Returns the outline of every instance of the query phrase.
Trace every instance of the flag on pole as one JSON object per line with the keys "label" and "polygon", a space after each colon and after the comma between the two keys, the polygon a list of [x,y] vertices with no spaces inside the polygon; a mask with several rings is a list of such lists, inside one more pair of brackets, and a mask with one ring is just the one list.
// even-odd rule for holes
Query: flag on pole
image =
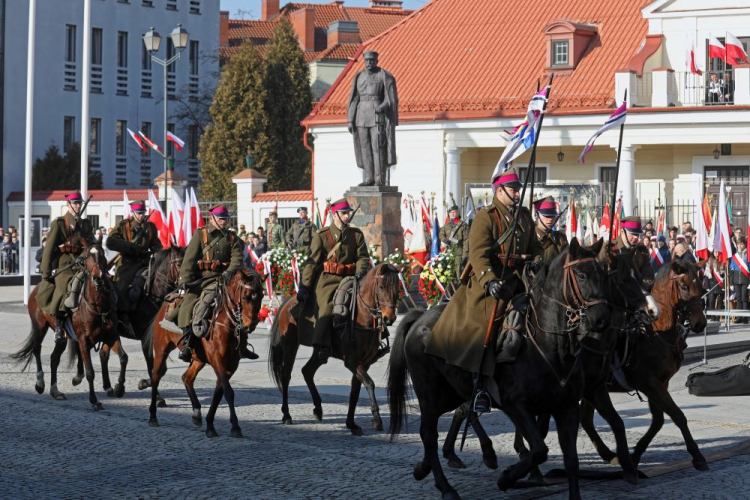
{"label": "flag on pole", "polygon": [[426,201],[422,194],[421,201],[421,206],[422,220],[428,234],[432,234],[432,224],[430,220],[429,210],[429,206]]}
{"label": "flag on pole", "polygon": [[575,235],[577,239],[581,244],[585,244],[584,242],[583,227],[583,215],[580,213],[577,214],[576,227],[576,231]]}
{"label": "flag on pole", "polygon": [[726,47],[725,45],[727,61],[729,64],[736,65],[736,61],[747,64],[748,62],[748,56],[743,47],[742,42],[732,34],[727,32],[726,35]]}
{"label": "flag on pole", "polygon": [[617,209],[615,214],[615,218],[613,224],[613,239],[615,239],[619,236],[620,230],[620,225],[621,221],[624,216],[624,211],[622,205],[622,201],[621,197],[618,201]]}
{"label": "flag on pole", "polygon": [[697,211],[696,233],[695,252],[696,256],[703,260],[707,260],[710,255],[708,233],[707,226],[705,220],[705,212],[707,209],[706,203],[708,199],[704,199],[704,205],[701,209]]}
{"label": "flag on pole", "polygon": [[727,199],[727,213],[729,221],[730,227],[734,224],[734,221],[732,208],[731,203],[731,199]]}
{"label": "flag on pole", "polygon": [[708,197],[708,193],[706,191],[703,201],[701,210],[706,229],[709,230],[712,226],[712,221],[711,214]]}
{"label": "flag on pole", "polygon": [[183,149],[185,142],[171,132],[167,131],[167,136],[166,138],[167,142],[172,142],[177,150],[181,152]]}
{"label": "flag on pole", "polygon": [[661,236],[665,235],[665,211],[661,208],[660,212],[658,224],[657,229],[657,235]]}
{"label": "flag on pole", "polygon": [[[727,52],[724,46],[715,36],[711,36],[709,40],[709,57],[714,58],[719,58],[727,63]],[[730,61],[729,64],[733,64]]]}
{"label": "flag on pole", "polygon": [[127,131],[131,137],[139,146],[143,151],[147,151],[148,149],[139,135],[137,135],[132,131],[128,128]]}
{"label": "flag on pole", "polygon": [[148,220],[156,226],[160,241],[163,248],[169,248],[170,244],[169,231],[164,213],[161,206],[154,193],[154,191],[149,189],[148,207],[150,216]]}
{"label": "flag on pole", "polygon": [[585,223],[586,229],[583,238],[584,245],[589,246],[593,244],[593,233],[594,235],[593,223],[591,217],[590,210],[587,210],[586,213],[586,225]]}
{"label": "flag on pole", "polygon": [[185,206],[182,200],[174,189],[170,187],[170,204],[168,224],[170,238],[179,246],[179,240],[182,224],[182,220]]}
{"label": "flag on pole", "polygon": [[604,125],[597,130],[587,142],[579,158],[579,163],[585,163],[585,157],[592,149],[597,138],[605,132],[611,129],[619,126],[625,123],[627,114],[627,103],[625,100],[622,105],[608,118]]}
{"label": "flag on pole", "polygon": [[599,231],[599,238],[607,238],[609,230],[610,222],[610,209],[608,201],[603,210],[603,214],[600,220]]}
{"label": "flag on pole", "polygon": [[180,228],[177,237],[177,244],[181,247],[187,247],[188,243],[189,243],[193,233],[193,227],[192,218],[193,212],[191,204],[192,202],[191,197],[189,192],[187,192],[185,198],[185,204],[182,218],[180,222]]}
{"label": "flag on pole", "polygon": [[143,141],[144,141],[153,149],[160,153],[162,153],[162,151],[161,147],[156,144],[152,141],[140,131],[139,130],[139,134]]}
{"label": "flag on pole", "polygon": [[571,196],[570,200],[566,226],[566,236],[569,242],[572,241],[572,238],[577,236],[577,231],[578,221],[575,204],[573,197]]}
{"label": "flag on pole", "polygon": [[126,190],[123,190],[123,218],[127,218],[131,216],[131,211],[129,198],[128,198]]}
{"label": "flag on pole", "polygon": [[717,224],[718,220],[718,208],[715,208],[713,212],[711,229],[709,234],[709,238],[708,247],[710,252],[717,250],[721,247],[720,239],[720,235]]}
{"label": "flag on pole", "polygon": [[440,241],[439,234],[440,228],[438,222],[437,215],[434,219],[434,224],[432,234],[431,251],[430,253],[432,258],[436,257],[440,252]]}
{"label": "flag on pole", "polygon": [[724,183],[724,179],[721,179],[720,190],[718,225],[719,238],[720,244],[715,250],[719,250],[720,254],[719,258],[721,263],[725,265],[732,258],[733,252],[732,244],[730,236],[730,223],[728,214]]}
{"label": "flag on pole", "polygon": [[194,188],[191,187],[190,192],[192,214],[193,234],[197,228],[205,226],[205,222],[202,216],[200,208]]}

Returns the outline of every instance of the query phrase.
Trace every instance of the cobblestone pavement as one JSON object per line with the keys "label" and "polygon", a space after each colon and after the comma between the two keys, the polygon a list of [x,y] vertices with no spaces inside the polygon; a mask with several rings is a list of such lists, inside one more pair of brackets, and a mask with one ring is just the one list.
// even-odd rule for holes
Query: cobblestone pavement
{"label": "cobblestone pavement", "polygon": [[[281,426],[280,396],[267,375],[267,330],[260,329],[250,337],[262,359],[243,363],[233,379],[243,440],[229,437],[228,409],[221,404],[215,421],[220,437],[209,440],[191,421],[190,405],[180,377],[186,366],[173,353],[161,389],[170,407],[159,410],[160,428],[148,427],[149,393],[136,391],[137,380],[145,376],[145,366],[137,343],[125,341],[130,360],[125,398],[108,399],[102,390],[99,362],[95,359],[97,392],[105,410],[92,412],[84,386],[71,386],[72,370],[62,363],[59,388],[68,395],[66,401],[54,401],[49,395],[49,355],[53,341],[49,334],[43,350],[46,392],[39,396],[34,390],[35,372],[20,373],[20,367],[13,364],[8,355],[16,351],[28,332],[28,317],[9,305],[0,312],[0,438],[0,498],[151,498],[420,499],[439,498],[431,477],[417,483],[410,472],[423,453],[418,433],[418,413],[412,411],[407,432],[391,443],[385,433],[371,430],[369,406],[363,390],[356,419],[367,435],[354,438],[344,426],[350,374],[334,359],[321,369],[316,379],[324,400],[324,421],[314,420],[310,397],[299,370],[311,352],[302,348],[293,377],[289,403],[295,425]],[[636,487],[619,480],[582,481],[583,498],[661,498],[750,498],[750,456],[739,455],[709,464],[712,470],[700,473],[689,467],[689,457],[678,429],[668,420],[645,455],[641,470],[653,474],[657,465],[684,461],[683,469],[642,480]],[[688,394],[683,385],[689,369],[685,366],[675,378],[670,389],[688,417],[693,435],[706,456],[750,439],[750,398],[697,398]],[[477,441],[471,433],[461,457],[469,468],[462,470],[446,469],[448,479],[465,499],[506,498],[567,498],[567,484],[500,492],[496,487],[498,472],[483,467]],[[626,423],[631,448],[650,423],[647,405],[628,395],[614,395],[615,403]],[[502,468],[515,462],[509,421],[499,411],[482,418],[490,433]],[[605,469],[582,431],[578,443],[582,469]],[[200,374],[195,385],[206,413],[215,381],[213,374],[208,368]],[[372,369],[387,428],[389,419],[383,385],[387,358]],[[554,432],[547,440],[551,456],[542,471],[563,467]],[[711,369],[740,363],[742,354],[711,360]],[[599,419],[596,424],[611,447],[614,443],[606,424]],[[112,376],[119,366],[114,356],[109,365]],[[441,424],[441,437],[448,430],[448,417]]]}

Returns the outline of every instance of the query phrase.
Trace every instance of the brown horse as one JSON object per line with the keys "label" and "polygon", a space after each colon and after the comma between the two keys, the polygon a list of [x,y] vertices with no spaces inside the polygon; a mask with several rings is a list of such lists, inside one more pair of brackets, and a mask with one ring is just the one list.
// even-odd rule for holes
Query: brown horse
{"label": "brown horse", "polygon": [[[689,430],[686,417],[669,394],[669,381],[680,368],[684,357],[683,351],[687,345],[684,339],[684,323],[688,322],[692,331],[701,332],[707,326],[701,298],[704,292],[699,272],[705,265],[705,261],[699,264],[671,262],[663,266],[657,275],[651,294],[660,306],[661,314],[646,334],[639,336],[634,346],[630,346],[631,356],[624,357],[625,345],[619,346],[622,369],[628,388],[615,383],[611,391],[623,392],[631,388],[643,393],[647,398],[652,417],[650,428],[637,444],[632,455],[632,462],[637,465],[651,441],[663,425],[665,411],[680,430],[693,460],[693,466],[698,470],[707,470],[708,466]],[[582,425],[602,457],[607,462],[613,461],[616,456],[602,441],[593,424],[594,406],[582,405]]]}
{"label": "brown horse", "polygon": [[[100,244],[89,246],[82,239],[85,256],[82,265],[84,280],[78,309],[72,314],[70,328],[68,334],[73,334],[77,343],[69,342],[71,349],[77,349],[89,384],[89,400],[94,410],[102,410],[102,405],[98,402],[94,389],[94,372],[91,359],[90,350],[98,342],[111,346],[118,340],[115,326],[117,322],[114,289],[113,285],[104,271],[106,267],[106,257]],[[28,306],[32,329],[21,350],[12,356],[19,362],[25,362],[23,369],[27,368],[33,358],[37,359],[37,372],[36,391],[41,394],[44,390],[44,375],[40,358],[41,346],[48,329],[55,327],[55,317],[47,314],[39,308],[36,299],[38,288],[36,286],[29,297]],[[57,389],[57,369],[66,344],[60,343],[55,345],[51,358],[51,384],[50,393],[53,398],[63,401],[67,397]]]}
{"label": "brown horse", "polygon": [[[358,285],[359,292],[356,298],[355,325],[348,333],[332,335],[332,356],[343,361],[345,366],[353,373],[346,425],[353,435],[362,436],[364,431],[354,422],[354,415],[362,383],[369,394],[373,416],[372,425],[375,430],[384,430],[376,398],[374,383],[367,370],[375,361],[385,326],[392,325],[396,318],[398,306],[400,283],[397,268],[388,264],[380,264],[368,272]],[[294,296],[283,303],[272,326],[269,356],[269,372],[283,396],[282,411],[283,415],[282,424],[291,425],[292,421],[288,405],[288,388],[297,352],[301,342],[296,319],[291,315],[291,309],[298,303]],[[312,396],[314,406],[313,413],[318,420],[322,420],[322,401],[314,382],[314,375],[321,364],[316,347],[311,357],[301,371]]]}
{"label": "brown horse", "polygon": [[[194,381],[200,370],[207,364],[212,366],[217,377],[217,381],[210,408],[206,417],[206,437],[218,437],[213,424],[215,413],[223,395],[230,407],[231,437],[242,437],[234,405],[234,392],[229,381],[238,367],[241,356],[241,348],[246,345],[248,336],[257,327],[258,315],[263,297],[262,283],[260,277],[252,270],[239,268],[227,283],[221,277],[208,279],[218,279],[216,304],[211,317],[208,331],[193,350],[191,363],[182,377],[193,407],[192,423],[201,426],[201,406],[194,388]],[[155,427],[159,425],[156,415],[158,386],[167,369],[166,361],[171,351],[182,346],[182,335],[165,329],[159,324],[165,316],[166,302],[159,311],[148,332],[147,337],[154,354],[154,366],[151,374],[152,390],[149,425]]]}

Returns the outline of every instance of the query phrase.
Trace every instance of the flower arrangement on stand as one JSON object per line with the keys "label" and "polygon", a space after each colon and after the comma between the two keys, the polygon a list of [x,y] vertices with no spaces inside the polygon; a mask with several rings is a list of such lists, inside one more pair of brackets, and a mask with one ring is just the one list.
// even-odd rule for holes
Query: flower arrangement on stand
{"label": "flower arrangement on stand", "polygon": [[[410,285],[411,273],[410,269],[412,258],[402,253],[397,247],[392,254],[385,256],[383,262],[390,264],[397,268],[403,277],[405,287],[408,291]],[[399,295],[399,299],[403,299],[405,294],[402,286]]]}
{"label": "flower arrangement on stand", "polygon": [[455,264],[455,256],[453,250],[447,249],[428,261],[420,276],[418,286],[420,294],[428,304],[431,307],[438,304],[444,294],[440,289],[440,285],[444,288],[449,286],[457,277],[457,272]]}
{"label": "flower arrangement on stand", "polygon": [[[266,253],[256,266],[256,270],[265,281],[266,277],[266,260],[270,268],[272,285],[275,293],[278,293],[284,299],[295,295],[295,280],[292,268],[292,260],[293,254],[285,248],[276,248]],[[297,262],[302,262],[298,257]],[[304,255],[300,251],[299,255]]]}

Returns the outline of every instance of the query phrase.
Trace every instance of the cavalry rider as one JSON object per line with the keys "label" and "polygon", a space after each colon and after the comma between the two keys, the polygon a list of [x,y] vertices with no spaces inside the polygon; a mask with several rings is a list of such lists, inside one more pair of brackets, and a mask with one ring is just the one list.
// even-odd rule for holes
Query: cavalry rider
{"label": "cavalry rider", "polygon": [[556,201],[552,196],[539,200],[535,203],[536,221],[536,231],[537,237],[541,244],[543,249],[543,264],[549,264],[561,251],[561,247],[560,232],[552,230],[557,220],[559,215]]}
{"label": "cavalry rider", "polygon": [[292,250],[303,250],[308,251],[314,235],[317,231],[316,227],[308,218],[308,212],[306,207],[300,207],[296,210],[299,216],[299,220],[292,225],[290,229],[286,232],[285,239],[288,248]]}
{"label": "cavalry rider", "polygon": [[[636,252],[644,253],[648,256],[643,261],[642,265],[638,267],[640,273],[643,281],[642,285],[650,292],[655,280],[655,273],[650,261],[650,254],[647,248],[643,245],[638,243],[638,239],[643,232],[640,218],[636,216],[630,216],[622,218],[620,226],[620,233],[615,248],[618,253],[622,253],[635,247]],[[636,265],[636,255],[634,252],[633,259],[633,264]]]}
{"label": "cavalry rider", "polygon": [[[186,341],[179,355],[180,359],[189,363],[192,358],[191,350],[195,345],[194,325],[202,328],[201,324],[210,312],[211,303],[215,297],[218,278],[228,281],[238,269],[242,268],[244,250],[242,240],[226,228],[231,214],[225,205],[218,205],[209,210],[209,225],[199,228],[191,238],[185,253],[178,282],[186,291],[178,312],[177,326],[181,328]],[[257,355],[242,345],[242,358],[257,359]],[[201,330],[200,337],[206,333]],[[199,308],[195,305],[200,301]]]}
{"label": "cavalry rider", "polygon": [[297,298],[301,309],[305,310],[305,303],[311,290],[315,291],[313,345],[319,349],[318,353],[320,361],[325,363],[331,353],[331,335],[333,328],[333,296],[339,285],[346,276],[354,276],[360,280],[370,268],[370,258],[364,235],[360,229],[349,226],[352,210],[347,200],[343,198],[331,204],[333,223],[317,232],[313,238],[310,249],[310,253],[301,270],[301,278]]}
{"label": "cavalry rider", "polygon": [[146,274],[151,256],[162,249],[156,226],[147,220],[145,200],[137,200],[130,203],[131,216],[121,221],[110,234],[106,242],[108,248],[119,253],[119,257],[115,259],[116,265],[115,284],[118,294],[118,311],[126,313],[135,309],[143,293],[146,280]]}
{"label": "cavalry rider", "polygon": [[[490,320],[498,324],[510,300],[524,288],[520,279],[524,263],[529,262],[533,271],[537,271],[542,259],[543,249],[537,237],[530,211],[526,208],[518,206],[521,184],[515,169],[511,168],[493,179],[494,194],[491,206],[478,212],[471,227],[469,237],[469,265],[471,270],[463,282],[466,286],[460,287],[450,300],[433,329],[426,348],[427,353],[444,359],[447,363],[474,373],[478,378],[472,406],[477,413],[489,411],[491,404],[490,396],[485,390],[485,377],[491,380],[495,366],[493,351],[484,355],[484,339]],[[509,233],[516,210],[520,210],[516,232]],[[496,318],[490,318],[495,300],[498,306]],[[496,325],[490,345],[494,346],[498,330]],[[503,272],[504,262],[508,266]]]}
{"label": "cavalry rider", "polygon": [[268,249],[271,250],[277,248],[283,248],[285,244],[284,239],[284,234],[282,226],[278,222],[278,215],[276,211],[271,211],[269,214],[269,224],[267,233]]}
{"label": "cavalry rider", "polygon": [[449,219],[441,229],[439,236],[440,240],[444,247],[453,250],[455,257],[456,269],[458,269],[458,275],[460,276],[468,260],[469,250],[469,226],[465,221],[460,218],[459,206],[454,205],[449,208],[448,214]]}
{"label": "cavalry rider", "polygon": [[59,217],[50,225],[40,267],[42,280],[37,293],[37,302],[40,308],[49,315],[56,316],[55,343],[66,342],[63,324],[65,319],[77,305],[82,283],[82,276],[74,275],[73,267],[79,258],[84,256],[83,241],[90,245],[96,244],[93,227],[89,220],[82,217],[83,198],[80,192],[72,192],[65,197],[68,211],[64,216]]}

